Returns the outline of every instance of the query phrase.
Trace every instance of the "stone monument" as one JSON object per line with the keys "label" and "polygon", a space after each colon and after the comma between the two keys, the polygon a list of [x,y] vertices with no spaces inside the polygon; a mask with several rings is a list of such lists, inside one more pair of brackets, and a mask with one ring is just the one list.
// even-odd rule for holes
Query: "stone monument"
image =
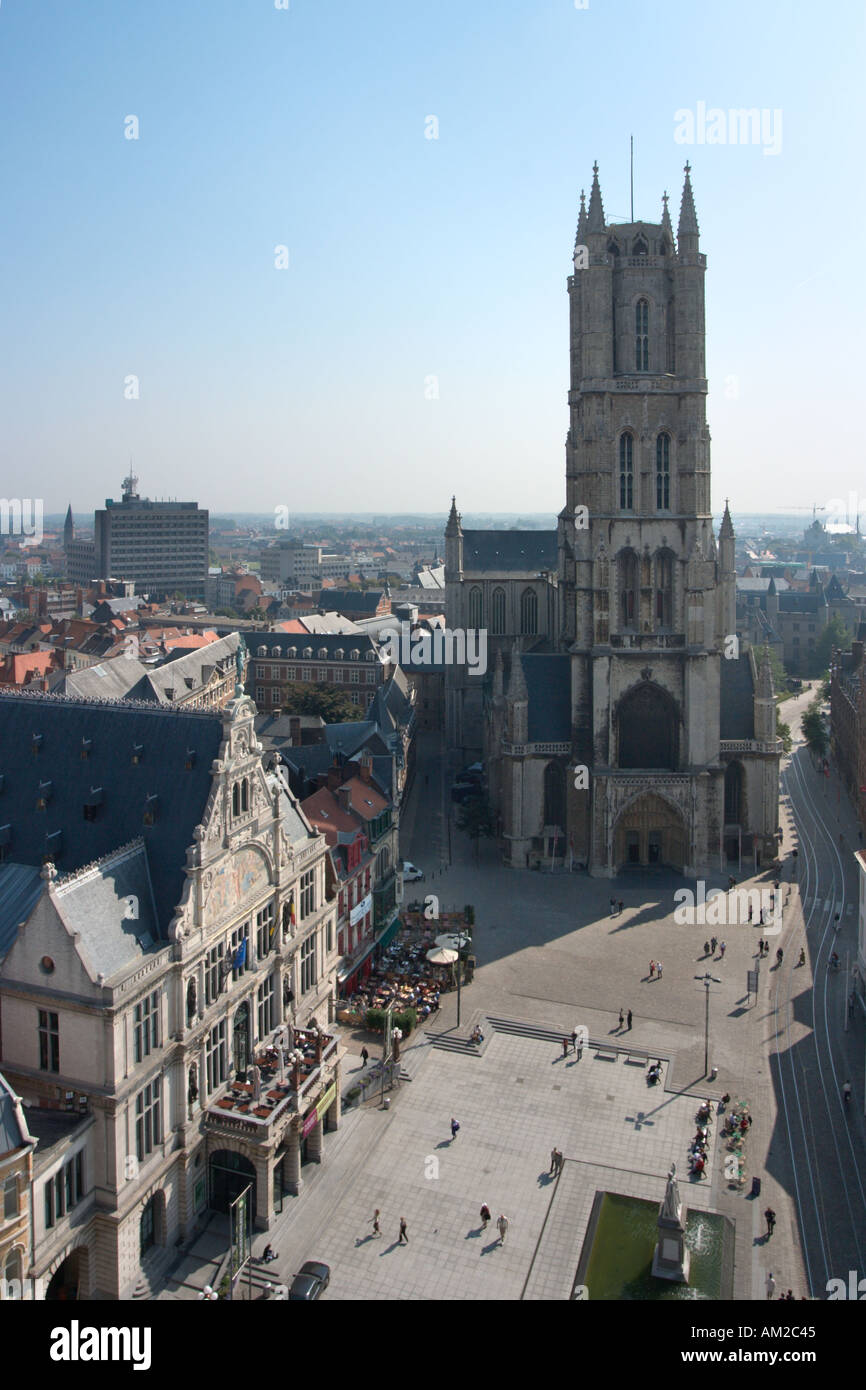
{"label": "stone monument", "polygon": [[659,1237],[653,1254],[652,1273],[654,1277],[688,1283],[689,1279],[690,1254],[685,1245],[685,1238],[687,1207],[681,1202],[676,1177],[676,1164],[672,1163],[667,1180],[665,1195],[659,1210],[658,1224]]}

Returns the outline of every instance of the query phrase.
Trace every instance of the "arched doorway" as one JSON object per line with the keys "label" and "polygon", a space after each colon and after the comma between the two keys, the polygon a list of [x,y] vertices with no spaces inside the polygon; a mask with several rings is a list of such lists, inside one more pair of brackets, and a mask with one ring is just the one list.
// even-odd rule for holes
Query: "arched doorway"
{"label": "arched doorway", "polygon": [[244,1189],[251,1183],[252,1187],[250,1210],[255,1213],[256,1205],[256,1178],[254,1166],[246,1157],[234,1151],[220,1150],[213,1153],[209,1159],[210,1198],[209,1204],[212,1209],[227,1214],[231,1204]]}
{"label": "arched doorway", "polygon": [[89,1264],[87,1250],[79,1247],[72,1251],[62,1262],[51,1277],[45,1295],[46,1301],[74,1301],[87,1294],[87,1279]]}
{"label": "arched doorway", "polygon": [[654,793],[645,793],[634,800],[623,810],[617,820],[614,835],[614,867],[670,867],[681,871],[685,865],[687,840],[685,822],[682,814],[672,803]]}
{"label": "arched doorway", "polygon": [[620,769],[647,769],[654,768],[676,770],[679,759],[679,718],[675,701],[667,692],[650,680],[645,680],[625,694],[618,704],[616,714],[617,764]]}

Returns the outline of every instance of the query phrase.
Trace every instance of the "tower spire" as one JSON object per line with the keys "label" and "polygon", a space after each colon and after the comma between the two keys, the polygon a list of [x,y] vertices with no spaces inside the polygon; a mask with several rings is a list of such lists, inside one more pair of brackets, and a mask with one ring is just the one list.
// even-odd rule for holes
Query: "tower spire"
{"label": "tower spire", "polygon": [[446,537],[456,536],[462,534],[461,521],[460,516],[456,509],[456,496],[452,495],[452,502],[445,533]]}
{"label": "tower spire", "polygon": [[663,211],[661,224],[666,237],[673,246],[673,232],[668,203],[669,203],[669,196],[666,190],[663,194]]}
{"label": "tower spire", "polygon": [[699,228],[697,220],[690,177],[690,165],[687,161],[684,167],[685,179],[683,189],[677,237],[678,251],[687,250],[697,251],[698,247]]}
{"label": "tower spire", "polygon": [[580,209],[577,227],[576,241],[575,245],[583,244],[587,229],[587,215],[585,197],[585,193],[582,188],[580,196]]}
{"label": "tower spire", "polygon": [[719,534],[721,539],[734,538],[734,533],[728,500],[726,497],[724,512]]}
{"label": "tower spire", "polygon": [[596,161],[593,166],[593,180],[591,190],[586,231],[590,233],[604,233],[605,225],[604,213],[598,175],[598,165]]}

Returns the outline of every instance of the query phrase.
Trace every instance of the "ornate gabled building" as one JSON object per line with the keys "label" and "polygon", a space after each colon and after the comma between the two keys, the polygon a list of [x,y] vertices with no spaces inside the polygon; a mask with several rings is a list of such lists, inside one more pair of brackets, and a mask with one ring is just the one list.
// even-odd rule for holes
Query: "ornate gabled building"
{"label": "ornate gabled building", "polygon": [[[36,1159],[32,1262],[23,1274],[50,1296],[126,1298],[147,1295],[210,1209],[222,1210],[249,1185],[251,1217],[260,1230],[269,1227],[286,1194],[300,1191],[303,1161],[320,1162],[340,1117],[340,1047],[329,1026],[335,1015],[337,944],[335,903],[326,897],[326,841],[306,820],[279,767],[266,772],[254,727],[255,705],[242,691],[240,670],[235,698],[221,714],[37,696],[0,696],[0,1063],[41,1140]],[[41,1159],[43,1133],[55,1146]]]}
{"label": "ornate gabled building", "polygon": [[448,744],[466,759],[483,755],[506,860],[520,866],[568,858],[605,877],[625,866],[669,865],[689,874],[721,869],[724,860],[767,862],[775,855],[779,757],[769,662],[736,642],[734,533],[727,505],[717,543],[710,506],[710,438],[706,420],[704,269],[688,164],[675,241],[665,193],[660,223],[609,224],[605,219],[596,165],[588,208],[582,194],[573,272],[570,278],[570,422],[566,445],[566,501],[555,532],[464,532],[454,499],[446,531],[446,602],[449,627],[487,628],[493,669],[485,683],[460,668],[447,672]]}

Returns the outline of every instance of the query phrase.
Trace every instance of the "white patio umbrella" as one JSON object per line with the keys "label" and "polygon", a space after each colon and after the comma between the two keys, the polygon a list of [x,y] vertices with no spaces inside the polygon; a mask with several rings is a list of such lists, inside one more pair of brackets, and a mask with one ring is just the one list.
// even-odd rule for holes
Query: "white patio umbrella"
{"label": "white patio umbrella", "polygon": [[436,946],[458,951],[471,944],[471,937],[464,933],[443,933],[435,938],[435,942]]}
{"label": "white patio umbrella", "polygon": [[458,951],[444,946],[437,946],[426,953],[426,958],[431,964],[438,965],[452,965],[458,960]]}

